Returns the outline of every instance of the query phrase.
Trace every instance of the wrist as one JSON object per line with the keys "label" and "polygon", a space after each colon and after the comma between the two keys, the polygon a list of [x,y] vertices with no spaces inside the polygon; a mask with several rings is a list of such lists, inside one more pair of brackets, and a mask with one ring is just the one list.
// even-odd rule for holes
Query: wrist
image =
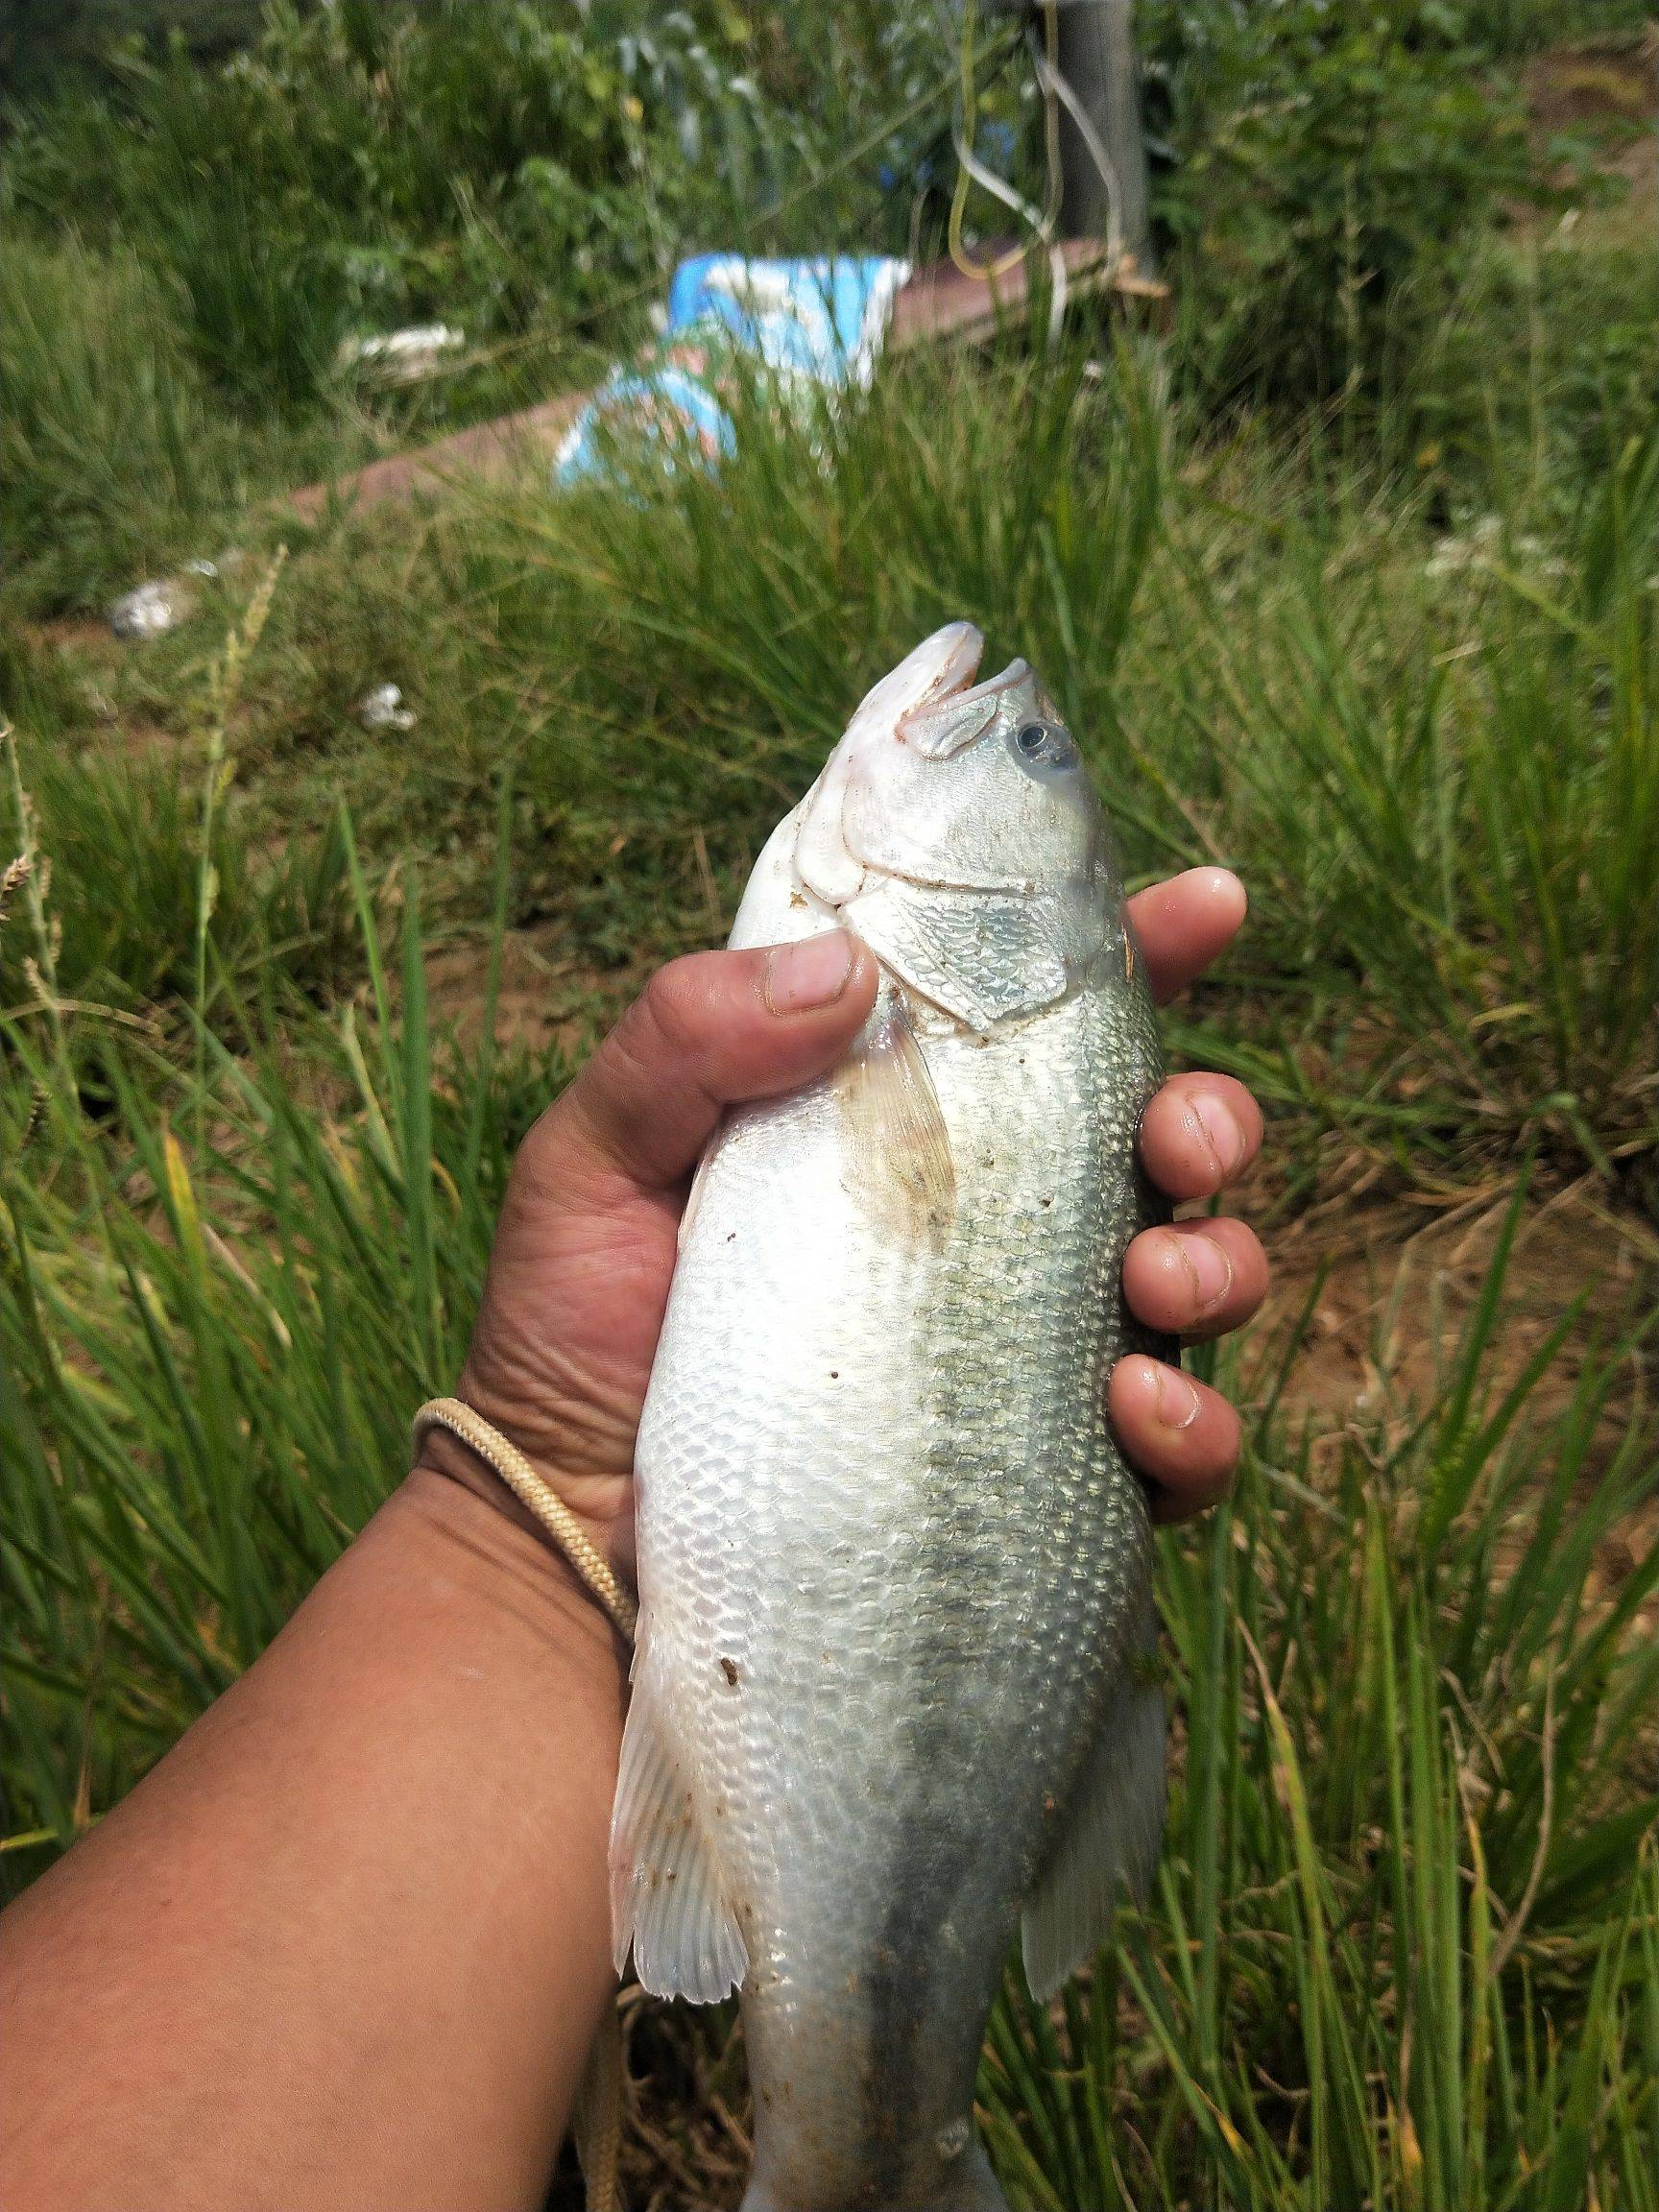
{"label": "wrist", "polygon": [[[429,1521],[525,1595],[533,1591],[559,1615],[574,1619],[605,1648],[626,1649],[601,1602],[560,1544],[500,1475],[463,1437],[436,1425],[427,1431],[403,1488]],[[603,1556],[609,1557],[611,1531],[602,1523],[572,1509],[575,1525]],[[552,1474],[537,1471],[564,1496]]]}

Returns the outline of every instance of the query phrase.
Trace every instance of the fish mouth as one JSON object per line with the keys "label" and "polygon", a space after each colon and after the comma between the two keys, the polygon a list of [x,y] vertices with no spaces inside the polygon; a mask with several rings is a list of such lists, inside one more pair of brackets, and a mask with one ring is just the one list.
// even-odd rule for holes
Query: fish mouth
{"label": "fish mouth", "polygon": [[945,648],[945,656],[923,696],[896,717],[895,734],[930,759],[948,757],[982,734],[995,717],[1005,696],[1022,685],[1032,683],[1032,671],[1023,658],[1016,658],[1001,672],[975,685],[972,683],[984,650],[984,637],[974,625],[963,620],[937,634],[937,642]]}
{"label": "fish mouth", "polygon": [[[986,701],[996,705],[1002,695],[1032,676],[1030,666],[1023,658],[1018,657],[999,673],[969,688],[965,683],[943,695],[955,707]],[[970,676],[975,671],[983,645],[981,640],[965,673]]]}
{"label": "fish mouth", "polygon": [[909,711],[920,711],[946,699],[961,695],[977,669],[984,651],[984,636],[975,625],[962,618],[941,628],[923,645],[922,652],[942,656],[923,695]]}

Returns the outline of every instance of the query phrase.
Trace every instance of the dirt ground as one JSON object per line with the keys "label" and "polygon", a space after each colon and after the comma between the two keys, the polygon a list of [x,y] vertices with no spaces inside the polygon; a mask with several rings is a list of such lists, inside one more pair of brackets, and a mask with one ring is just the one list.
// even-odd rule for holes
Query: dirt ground
{"label": "dirt ground", "polygon": [[[1523,77],[1533,149],[1543,162],[1550,163],[1552,143],[1589,143],[1592,171],[1613,188],[1604,203],[1573,207],[1544,220],[1569,231],[1584,223],[1605,239],[1614,234],[1636,241],[1653,238],[1659,187],[1659,24],[1656,19],[1638,36],[1606,39],[1549,50],[1530,59]],[[1552,169],[1557,181],[1570,185],[1577,164],[1556,160]]]}
{"label": "dirt ground", "polygon": [[[1431,1401],[1486,1281],[1511,1202],[1505,1190],[1432,1213],[1403,1198],[1347,1211],[1321,1208],[1264,1234],[1274,1269],[1273,1290],[1254,1329],[1278,1338],[1311,1306],[1293,1382],[1294,1400],[1333,1428],[1374,1415],[1398,1403]],[[1640,1214],[1610,1205],[1598,1180],[1588,1176],[1526,1205],[1505,1271],[1502,1328],[1490,1368],[1500,1387],[1513,1379],[1576,1296],[1587,1300],[1577,1334],[1582,1345],[1615,1339],[1652,1293],[1659,1238]],[[1648,1404],[1650,1361],[1634,1352],[1628,1361],[1631,1413]],[[1539,1389],[1539,1409],[1558,1410],[1568,1386],[1546,1380]],[[1250,1216],[1247,1188],[1238,1210]]]}
{"label": "dirt ground", "polygon": [[[521,1046],[535,1053],[553,1047],[566,1054],[580,1049],[591,1032],[591,1018],[582,1014],[594,1003],[594,981],[588,969],[566,952],[567,931],[558,920],[504,933],[493,1034],[498,1046]],[[481,1037],[488,973],[487,952],[470,939],[434,950],[425,963],[428,999],[434,1028],[451,1031],[463,1046],[475,1046]]]}

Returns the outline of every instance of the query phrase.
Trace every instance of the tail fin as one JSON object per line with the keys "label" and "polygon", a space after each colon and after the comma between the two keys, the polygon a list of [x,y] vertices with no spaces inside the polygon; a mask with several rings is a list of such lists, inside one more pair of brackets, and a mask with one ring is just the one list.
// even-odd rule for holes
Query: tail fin
{"label": "tail fin", "polygon": [[[938,2186],[924,2195],[904,2197],[902,2205],[883,2206],[883,2212],[1009,2212],[1008,2202],[994,2176],[983,2150],[976,2139],[972,2141],[963,2155],[939,2176]],[[795,2195],[786,2200],[774,2195],[758,2174],[751,2180],[738,2212],[851,2212],[847,2204],[814,2198],[809,2203]]]}

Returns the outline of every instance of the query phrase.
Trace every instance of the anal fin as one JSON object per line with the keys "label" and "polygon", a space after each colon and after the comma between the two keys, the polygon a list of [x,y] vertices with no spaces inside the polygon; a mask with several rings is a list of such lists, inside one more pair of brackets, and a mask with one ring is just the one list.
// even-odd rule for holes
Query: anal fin
{"label": "anal fin", "polygon": [[1022,1951],[1026,1976],[1034,1997],[1045,2004],[1109,1938],[1120,1887],[1142,1898],[1150,1884],[1161,1842],[1166,1796],[1166,1719],[1163,1691],[1152,1669],[1156,1642],[1150,1620],[1145,1638],[1130,1654],[1112,1695],[1105,1721],[1074,1787],[1062,1835],[1022,1915]]}
{"label": "anal fin", "polygon": [[675,1750],[643,1636],[637,1656],[635,1684],[624,1732],[611,1838],[610,1863],[613,1955],[620,1974],[632,1947],[636,1974],[646,1990],[661,1997],[683,1996],[696,2003],[715,2002],[740,1984],[749,1969],[748,1955],[709,1838],[695,1782]]}

